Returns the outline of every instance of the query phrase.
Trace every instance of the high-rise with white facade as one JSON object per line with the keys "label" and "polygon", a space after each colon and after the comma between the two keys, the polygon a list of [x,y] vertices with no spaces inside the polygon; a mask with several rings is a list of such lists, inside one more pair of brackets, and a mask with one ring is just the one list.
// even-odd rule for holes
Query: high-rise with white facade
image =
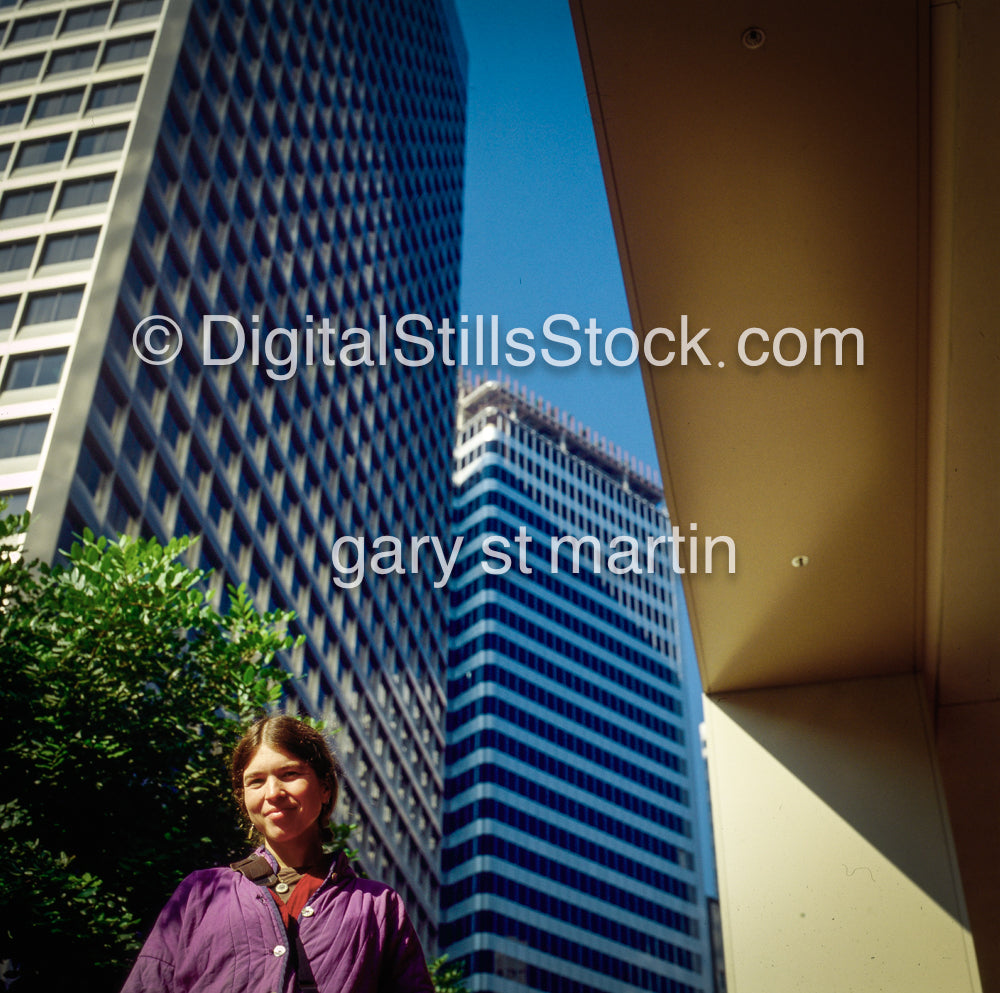
{"label": "high-rise with white facade", "polygon": [[[338,536],[447,535],[455,382],[442,364],[379,360],[380,322],[415,312],[436,321],[457,311],[467,56],[448,0],[0,0],[0,494],[34,514],[26,540],[31,553],[50,560],[80,531],[200,535],[194,560],[214,571],[213,586],[224,600],[226,584],[246,582],[259,608],[294,608],[304,644],[285,658],[305,707],[339,725],[347,802],[362,829],[361,858],[369,871],[400,889],[425,940],[437,932],[447,602],[429,574],[371,576],[355,589],[337,583],[330,550]],[[306,332],[326,320],[335,328],[369,331],[375,359],[352,364],[358,353],[306,356]]]}
{"label": "high-rise with white facade", "polygon": [[671,534],[658,485],[581,427],[522,394],[492,381],[464,388],[459,404],[454,528],[464,543],[452,577],[442,939],[452,956],[469,964],[469,990],[499,993],[622,993],[643,990],[689,993],[712,990],[710,938],[702,869],[705,846],[694,807],[693,764],[701,761],[696,725],[685,704],[684,671],[679,650],[679,585],[668,544],[651,540]]}

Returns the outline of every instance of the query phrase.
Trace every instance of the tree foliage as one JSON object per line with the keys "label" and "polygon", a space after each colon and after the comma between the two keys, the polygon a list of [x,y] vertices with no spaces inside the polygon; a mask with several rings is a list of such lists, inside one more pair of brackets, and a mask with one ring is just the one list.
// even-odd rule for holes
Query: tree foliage
{"label": "tree foliage", "polygon": [[436,993],[466,993],[466,987],[464,983],[465,970],[460,964],[450,963],[447,955],[442,955],[437,958],[428,962],[428,967],[434,987]]}
{"label": "tree foliage", "polygon": [[71,548],[64,566],[22,562],[16,550],[16,535],[26,527],[26,518],[8,517],[0,522],[0,820],[7,863],[0,877],[0,960],[10,958],[22,975],[13,990],[114,990],[137,951],[140,926],[149,923],[181,876],[192,869],[229,860],[246,846],[230,795],[225,761],[245,722],[279,699],[283,674],[273,662],[276,653],[292,645],[284,630],[290,614],[258,615],[244,590],[232,590],[228,611],[222,616],[205,600],[205,574],[178,561],[190,542],[93,538],[88,532]]}

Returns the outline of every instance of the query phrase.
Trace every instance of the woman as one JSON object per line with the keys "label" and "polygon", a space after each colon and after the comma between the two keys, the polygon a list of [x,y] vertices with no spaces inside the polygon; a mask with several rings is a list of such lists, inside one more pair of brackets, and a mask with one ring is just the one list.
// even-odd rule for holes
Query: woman
{"label": "woman", "polygon": [[323,736],[294,717],[266,717],[253,725],[237,745],[232,756],[232,780],[235,799],[263,843],[252,856],[230,866],[198,871],[184,879],[158,918],[123,989],[123,993],[361,993],[434,993],[420,945],[398,895],[388,886],[356,876],[343,853],[337,858],[323,854],[322,839],[338,794],[337,766]]}

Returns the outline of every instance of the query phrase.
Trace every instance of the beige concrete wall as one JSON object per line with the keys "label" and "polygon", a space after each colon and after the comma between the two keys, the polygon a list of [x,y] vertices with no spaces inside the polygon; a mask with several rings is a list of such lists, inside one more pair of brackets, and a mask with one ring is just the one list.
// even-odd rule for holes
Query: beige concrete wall
{"label": "beige concrete wall", "polygon": [[989,993],[1000,991],[1000,944],[997,927],[1000,920],[1000,767],[995,754],[1000,739],[1000,702],[995,701],[940,707],[936,718],[939,760],[945,785],[973,935],[975,939],[983,989]]}
{"label": "beige concrete wall", "polygon": [[171,0],[166,4],[147,71],[149,79],[142,92],[134,125],[121,163],[114,167],[120,172],[91,285],[87,290],[63,381],[73,387],[61,393],[38,482],[26,546],[28,555],[50,562],[55,556],[87,420],[98,381],[115,307],[161,123],[190,10],[192,0]]}
{"label": "beige concrete wall", "polygon": [[709,759],[729,989],[733,993],[850,993],[962,993],[982,990],[968,927],[944,797],[919,676],[878,677],[799,687],[720,695],[706,701]]}

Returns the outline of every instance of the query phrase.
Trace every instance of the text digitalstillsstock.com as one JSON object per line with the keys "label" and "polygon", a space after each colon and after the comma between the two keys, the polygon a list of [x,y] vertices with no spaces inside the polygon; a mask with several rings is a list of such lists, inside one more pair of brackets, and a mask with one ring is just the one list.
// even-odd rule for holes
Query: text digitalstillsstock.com
{"label": "text digitalstillsstock.com", "polygon": [[[456,325],[446,318],[435,323],[427,316],[411,313],[391,323],[385,315],[379,316],[377,328],[339,327],[327,317],[317,320],[308,314],[303,327],[262,327],[256,314],[248,327],[229,314],[203,314],[200,330],[200,359],[205,366],[225,366],[246,359],[275,381],[289,379],[303,366],[383,366],[393,361],[407,367],[420,367],[439,360],[443,365],[491,367],[503,363],[518,369],[540,362],[556,369],[579,365],[622,367],[634,365],[642,357],[650,366],[726,367],[726,360],[709,354],[710,327],[697,328],[682,314],[676,328],[652,327],[641,337],[629,326],[603,330],[592,316],[585,324],[568,314],[549,315],[539,331],[519,326],[502,330],[498,316],[464,315]],[[753,368],[772,363],[786,368],[804,365],[864,366],[864,336],[858,328],[814,327],[809,334],[793,326],[770,332],[760,327],[746,327],[736,338],[735,359],[739,365]],[[175,360],[181,351],[184,336],[176,322],[164,315],[153,315],[140,321],[133,330],[133,349],[146,364],[163,365]]]}
{"label": "text digitalstillsstock.com", "polygon": [[[651,535],[641,539],[625,534],[612,537],[606,545],[596,536],[555,535],[543,543],[536,543],[523,524],[513,539],[495,533],[486,537],[479,548],[482,568],[491,575],[502,575],[514,569],[524,575],[531,575],[535,568],[529,561],[529,554],[546,562],[548,571],[578,573],[585,569],[596,574],[655,574],[662,566],[664,556],[671,571],[678,574],[713,573],[715,552],[724,555],[725,568],[731,575],[736,569],[736,545],[729,536],[697,536],[697,523],[691,523],[685,536],[676,524],[668,534]],[[331,557],[338,574],[334,576],[334,583],[341,588],[354,588],[360,585],[368,571],[378,575],[417,573],[427,566],[435,570],[434,587],[441,588],[450,580],[464,543],[464,536],[459,536],[448,546],[439,536],[419,535],[405,541],[395,536],[383,535],[372,540],[369,548],[365,537],[343,536],[334,541]]]}

